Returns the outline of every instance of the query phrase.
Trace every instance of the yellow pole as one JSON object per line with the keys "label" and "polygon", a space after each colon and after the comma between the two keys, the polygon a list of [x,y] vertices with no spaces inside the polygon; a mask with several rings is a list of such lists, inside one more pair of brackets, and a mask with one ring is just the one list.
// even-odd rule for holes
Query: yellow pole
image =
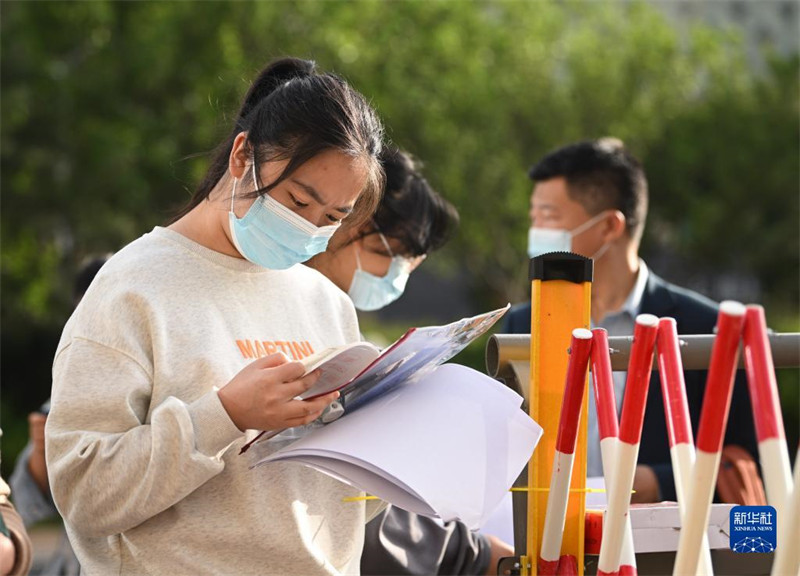
{"label": "yellow pole", "polygon": [[[528,466],[528,484],[531,490],[528,495],[527,536],[526,555],[521,558],[521,575],[535,575],[540,548],[559,419],[568,362],[568,351],[572,330],[576,328],[590,328],[592,260],[572,253],[558,252],[541,255],[530,260],[531,298],[531,332],[529,409],[531,417],[545,430]],[[584,532],[588,394],[584,394],[583,402],[561,553],[576,557],[579,576],[584,574]]]}

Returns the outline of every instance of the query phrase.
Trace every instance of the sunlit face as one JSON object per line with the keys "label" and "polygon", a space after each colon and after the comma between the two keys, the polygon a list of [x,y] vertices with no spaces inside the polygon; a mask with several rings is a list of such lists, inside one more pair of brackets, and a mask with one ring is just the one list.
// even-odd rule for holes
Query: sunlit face
{"label": "sunlit face", "polygon": [[355,272],[360,264],[362,270],[377,277],[384,277],[388,272],[394,255],[408,258],[408,269],[409,273],[416,269],[426,257],[409,255],[407,249],[398,238],[384,237],[376,232],[371,232],[364,236],[348,240],[341,236],[353,233],[341,229],[332,239],[328,251],[315,257],[309,264],[322,272],[342,290],[346,292],[350,289]]}
{"label": "sunlit face", "polygon": [[[270,196],[308,221],[317,226],[326,226],[337,224],[346,218],[352,211],[353,207],[367,180],[367,170],[363,163],[336,150],[328,150],[312,158],[300,166],[288,177],[269,192]],[[257,188],[261,189],[277,179],[289,161],[276,161],[261,164],[258,168],[258,183],[252,183],[252,167],[249,165],[242,177],[243,190],[251,191]],[[250,198],[240,198],[238,192],[234,210],[237,217],[243,217],[255,199]]]}
{"label": "sunlit face", "polygon": [[[566,181],[562,176],[548,180],[537,182],[532,192],[529,216],[532,227],[556,229],[574,230],[592,218],[591,214],[578,202],[570,198],[568,194]],[[591,258],[605,241],[602,235],[603,227],[598,224],[572,237],[572,252]]]}

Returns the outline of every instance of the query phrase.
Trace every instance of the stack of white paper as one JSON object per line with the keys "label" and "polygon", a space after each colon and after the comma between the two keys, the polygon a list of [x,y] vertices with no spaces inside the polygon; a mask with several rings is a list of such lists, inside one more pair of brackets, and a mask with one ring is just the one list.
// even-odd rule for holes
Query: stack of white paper
{"label": "stack of white paper", "polygon": [[444,364],[418,380],[404,383],[337,421],[317,429],[260,461],[255,466],[282,460],[295,461],[312,467],[401,508],[424,515],[439,516],[444,520],[459,519],[472,528],[479,528],[499,504],[531,456],[542,433],[542,428],[520,409],[522,398],[510,389],[480,372],[455,364]]}

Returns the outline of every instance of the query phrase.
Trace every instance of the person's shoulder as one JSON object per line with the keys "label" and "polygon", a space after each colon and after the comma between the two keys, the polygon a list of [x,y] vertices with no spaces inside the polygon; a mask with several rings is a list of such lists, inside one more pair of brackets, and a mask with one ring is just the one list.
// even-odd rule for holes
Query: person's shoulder
{"label": "person's shoulder", "polygon": [[327,326],[339,326],[344,330],[346,342],[360,340],[356,310],[350,297],[323,274],[316,270],[303,264],[298,264],[286,271],[291,275],[294,297],[303,303],[302,308]]}
{"label": "person's shoulder", "polygon": [[530,316],[531,308],[531,302],[529,301],[513,304],[507,313],[507,318],[520,318]]}
{"label": "person's shoulder", "polygon": [[305,264],[293,265],[289,270],[296,275],[298,280],[324,286],[336,286],[326,276],[314,268]]}
{"label": "person's shoulder", "polygon": [[684,333],[695,331],[703,332],[711,330],[715,324],[719,308],[719,304],[712,299],[694,290],[664,280],[651,272],[649,279],[654,296],[662,300],[668,298],[671,304],[672,312],[678,322],[685,328]]}
{"label": "person's shoulder", "polygon": [[290,269],[294,275],[293,281],[304,294],[304,295],[317,301],[321,299],[352,306],[352,301],[346,292],[342,290],[327,277],[325,275],[313,268],[304,264],[299,264],[294,266]]}
{"label": "person's shoulder", "polygon": [[503,319],[501,330],[502,333],[512,334],[521,333],[530,333],[531,311],[531,302],[527,301],[513,305]]}
{"label": "person's shoulder", "polygon": [[[66,345],[73,336],[102,340],[106,335],[119,332],[118,327],[125,326],[125,331],[142,336],[147,320],[155,310],[174,311],[181,301],[187,301],[187,295],[201,293],[202,289],[193,278],[198,275],[197,260],[189,255],[167,237],[158,233],[158,228],[134,240],[112,255],[99,270],[73,312],[62,333],[62,344]],[[219,278],[209,278],[206,283],[219,282]]]}
{"label": "person's shoulder", "polygon": [[317,270],[304,264],[299,264],[294,266],[290,269],[296,276],[295,280],[304,286],[312,288],[316,290],[322,290],[334,294],[346,296],[345,292],[340,289],[326,276]]}
{"label": "person's shoulder", "polygon": [[135,239],[113,254],[98,272],[95,278],[108,278],[126,274],[131,276],[131,281],[147,276],[153,271],[158,274],[161,264],[174,267],[175,263],[176,247],[159,234],[159,228],[152,230]]}
{"label": "person's shoulder", "polygon": [[83,298],[90,301],[112,297],[119,293],[145,292],[160,284],[167,278],[179,273],[182,266],[176,249],[153,231],[145,234],[134,240],[113,254],[98,271]]}
{"label": "person's shoulder", "polygon": [[651,281],[664,290],[669,293],[673,300],[680,304],[694,307],[698,309],[704,309],[715,314],[719,306],[714,300],[696,291],[667,281],[659,277],[651,272],[650,277]]}
{"label": "person's shoulder", "polygon": [[205,293],[210,290],[226,290],[246,277],[250,279],[247,285],[257,285],[260,279],[268,279],[280,275],[275,271],[271,271],[238,257],[222,253],[200,244],[176,231],[158,226],[131,242],[112,256],[97,275],[95,284],[101,284],[106,293],[137,294],[148,297],[155,296],[161,298],[171,294],[181,296]]}

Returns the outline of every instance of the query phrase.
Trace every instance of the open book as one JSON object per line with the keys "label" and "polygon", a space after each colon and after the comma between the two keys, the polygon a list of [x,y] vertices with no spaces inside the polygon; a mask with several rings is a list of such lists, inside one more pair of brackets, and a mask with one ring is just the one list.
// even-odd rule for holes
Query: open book
{"label": "open book", "polygon": [[[485,331],[506,311],[508,307],[441,327],[411,329],[391,346],[370,361],[366,346],[354,345],[320,356],[308,365],[324,369],[316,390],[310,390],[309,397],[335,389],[340,389],[346,415],[324,426],[312,427],[303,437],[288,442],[259,442],[251,461],[252,468],[278,461],[293,461],[311,467],[406,510],[447,520],[460,519],[473,529],[481,526],[500,502],[530,458],[543,430],[520,408],[523,398],[502,384],[480,372],[455,364],[442,364]],[[353,377],[354,368],[344,361],[335,371],[329,365],[333,360],[346,357],[363,364],[361,370]]]}
{"label": "open book", "polygon": [[[362,341],[325,349],[304,359],[305,375],[319,368],[321,374],[316,384],[299,397],[303,399],[311,399],[337,390],[341,391],[334,415],[324,415],[323,419],[326,423],[390,390],[401,382],[420,378],[457,354],[471,342],[487,331],[510,308],[508,304],[503,308],[441,326],[411,328],[396,341],[382,351],[370,342]],[[241,449],[241,453],[246,452],[254,443],[268,439],[282,432],[277,430],[267,434],[262,432]]]}
{"label": "open book", "polygon": [[340,389],[342,403],[346,411],[353,410],[406,380],[419,379],[460,352],[471,342],[486,332],[510,308],[506,307],[473,317],[464,319],[442,326],[411,328],[395,342],[382,351],[369,342],[358,342],[324,350],[305,359],[306,373],[318,369],[322,372],[318,382],[300,397],[309,399]]}

